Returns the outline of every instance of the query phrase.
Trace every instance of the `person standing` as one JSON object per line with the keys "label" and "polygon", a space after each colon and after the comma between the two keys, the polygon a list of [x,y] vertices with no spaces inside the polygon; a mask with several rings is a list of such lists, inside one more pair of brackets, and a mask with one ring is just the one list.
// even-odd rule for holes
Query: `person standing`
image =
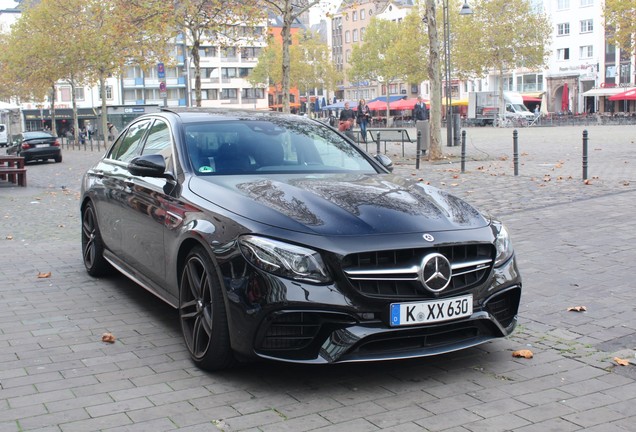
{"label": "person standing", "polygon": [[429,110],[426,105],[421,96],[418,96],[417,101],[414,107],[413,111],[416,129],[421,135],[421,147],[423,154],[428,150],[429,146]]}
{"label": "person standing", "polygon": [[339,121],[339,130],[343,132],[350,138],[353,140],[355,140],[352,130],[355,120],[355,115],[354,111],[350,107],[349,102],[345,102],[344,107],[340,114]]}
{"label": "person standing", "polygon": [[357,124],[359,125],[361,132],[361,136],[362,140],[366,145],[367,141],[367,125],[369,121],[370,117],[370,109],[366,103],[365,99],[360,99],[357,109]]}
{"label": "person standing", "polygon": [[118,131],[116,127],[110,122],[107,123],[107,127],[108,133],[107,132],[108,140],[109,141],[113,142],[118,135]]}

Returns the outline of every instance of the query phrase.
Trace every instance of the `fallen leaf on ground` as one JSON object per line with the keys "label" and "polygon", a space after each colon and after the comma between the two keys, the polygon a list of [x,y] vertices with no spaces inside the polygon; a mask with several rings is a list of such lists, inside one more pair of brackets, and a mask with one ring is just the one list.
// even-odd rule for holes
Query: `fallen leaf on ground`
{"label": "fallen leaf on ground", "polygon": [[613,357],[615,358],[613,360],[619,365],[623,366],[627,366],[631,363],[628,360],[617,357]]}
{"label": "fallen leaf on ground", "polygon": [[582,312],[587,311],[587,310],[586,306],[574,306],[572,307],[568,307],[567,311]]}
{"label": "fallen leaf on ground", "polygon": [[585,179],[584,182],[585,185],[590,185],[592,184],[590,180],[589,179]]}
{"label": "fallen leaf on ground", "polygon": [[38,272],[37,278],[49,278],[51,276],[51,272],[41,273],[43,272]]}
{"label": "fallen leaf on ground", "polygon": [[512,353],[513,357],[520,358],[524,358],[528,359],[533,358],[533,354],[532,351],[528,350],[517,350]]}
{"label": "fallen leaf on ground", "polygon": [[8,240],[13,240],[13,236],[11,235],[7,235],[6,238]]}
{"label": "fallen leaf on ground", "polygon": [[111,333],[103,333],[101,339],[102,341],[108,343],[114,343],[116,339],[114,335]]}

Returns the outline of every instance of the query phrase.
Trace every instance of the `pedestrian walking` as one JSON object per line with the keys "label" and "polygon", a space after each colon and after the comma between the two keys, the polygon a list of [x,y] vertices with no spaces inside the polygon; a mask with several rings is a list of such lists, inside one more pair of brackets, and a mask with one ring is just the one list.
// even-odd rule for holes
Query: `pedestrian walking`
{"label": "pedestrian walking", "polygon": [[340,131],[344,132],[347,136],[353,140],[355,140],[352,130],[355,120],[355,115],[354,111],[350,107],[350,102],[345,102],[344,108],[341,112],[339,118],[339,125],[338,127]]}
{"label": "pedestrian walking", "polygon": [[360,99],[358,104],[356,118],[357,116],[357,124],[359,125],[361,132],[361,136],[362,140],[366,145],[367,141],[367,127],[370,117],[370,109],[366,103],[365,99]]}

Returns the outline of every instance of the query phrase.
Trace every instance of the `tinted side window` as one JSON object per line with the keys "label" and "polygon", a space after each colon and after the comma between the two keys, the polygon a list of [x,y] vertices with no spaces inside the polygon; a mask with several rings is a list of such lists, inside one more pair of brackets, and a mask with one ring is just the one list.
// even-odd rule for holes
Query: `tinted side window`
{"label": "tinted side window", "polygon": [[151,121],[150,119],[140,121],[131,125],[124,134],[113,147],[109,156],[110,158],[124,162],[130,162],[134,157],[138,155],[141,149],[142,140],[146,132],[150,125]]}
{"label": "tinted side window", "polygon": [[142,151],[142,155],[151,154],[161,154],[165,159],[167,170],[172,171],[172,151],[170,130],[165,122],[161,120],[156,120],[150,128],[144,147]]}

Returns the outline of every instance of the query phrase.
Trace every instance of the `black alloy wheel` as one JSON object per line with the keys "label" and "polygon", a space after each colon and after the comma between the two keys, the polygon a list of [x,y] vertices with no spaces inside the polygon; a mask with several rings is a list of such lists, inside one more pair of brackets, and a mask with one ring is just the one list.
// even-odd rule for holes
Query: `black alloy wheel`
{"label": "black alloy wheel", "polygon": [[179,315],[184,339],[193,361],[201,368],[208,370],[218,370],[232,366],[235,362],[230,345],[226,312],[219,280],[214,266],[208,254],[201,246],[197,246],[188,254],[181,274],[179,296]]}
{"label": "black alloy wheel", "polygon": [[107,273],[110,267],[103,254],[104,248],[95,213],[92,203],[89,202],[85,207],[82,216],[82,230],[81,234],[83,261],[87,271],[92,276],[101,276]]}

